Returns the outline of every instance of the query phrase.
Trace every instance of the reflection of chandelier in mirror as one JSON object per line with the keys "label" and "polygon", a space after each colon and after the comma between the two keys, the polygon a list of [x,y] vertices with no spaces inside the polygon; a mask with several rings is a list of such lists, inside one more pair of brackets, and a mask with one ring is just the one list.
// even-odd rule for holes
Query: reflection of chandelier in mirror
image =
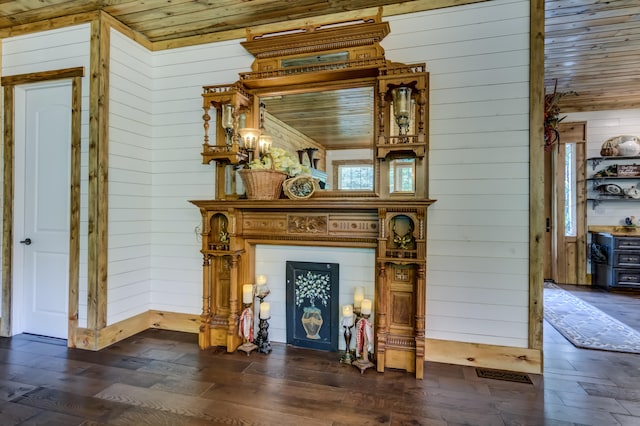
{"label": "reflection of chandelier in mirror", "polygon": [[272,142],[272,136],[264,134],[261,134],[258,140],[258,144],[259,156],[262,156],[266,154],[271,150]]}
{"label": "reflection of chandelier in mirror", "polygon": [[254,128],[247,128],[245,127],[238,130],[244,149],[248,152],[248,159],[250,162],[253,158],[253,152],[256,150],[261,133],[260,129]]}
{"label": "reflection of chandelier in mirror", "polygon": [[393,103],[394,116],[399,129],[400,143],[407,143],[409,142],[407,137],[412,116],[411,99],[412,88],[405,86],[399,86],[391,90],[391,92]]}

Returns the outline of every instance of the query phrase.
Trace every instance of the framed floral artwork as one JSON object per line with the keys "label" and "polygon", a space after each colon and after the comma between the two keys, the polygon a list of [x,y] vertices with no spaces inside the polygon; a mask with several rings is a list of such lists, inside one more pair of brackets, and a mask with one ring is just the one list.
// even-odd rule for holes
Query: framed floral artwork
{"label": "framed floral artwork", "polygon": [[286,261],[286,270],[287,343],[292,345],[330,351],[338,351],[339,321],[339,264],[335,263],[300,262]]}

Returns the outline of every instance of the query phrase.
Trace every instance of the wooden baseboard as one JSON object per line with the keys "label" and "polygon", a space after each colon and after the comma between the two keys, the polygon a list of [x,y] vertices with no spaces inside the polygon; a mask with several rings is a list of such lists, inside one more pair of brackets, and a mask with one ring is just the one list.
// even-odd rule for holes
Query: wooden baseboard
{"label": "wooden baseboard", "polygon": [[150,319],[150,326],[153,328],[191,333],[198,334],[201,319],[199,314],[187,314],[152,310],[148,312]]}
{"label": "wooden baseboard", "polygon": [[542,374],[543,369],[542,360],[542,351],[533,349],[501,346],[430,339],[426,339],[425,348],[425,357],[426,361],[506,370],[534,374]]}
{"label": "wooden baseboard", "polygon": [[67,346],[82,349],[97,351],[150,328],[154,328],[192,333],[198,333],[199,323],[200,319],[199,315],[168,312],[151,310],[108,326],[99,330],[93,330],[85,328],[78,328],[71,335]]}
{"label": "wooden baseboard", "polygon": [[[530,349],[431,339],[426,339],[425,348],[425,361],[490,368],[537,374],[542,374],[542,351]],[[130,318],[108,326],[100,330],[92,330],[84,328],[77,328],[74,339],[69,341],[69,346],[84,349],[97,351],[124,339],[150,328],[185,332],[197,334],[199,331],[200,319],[199,315],[150,310]]]}

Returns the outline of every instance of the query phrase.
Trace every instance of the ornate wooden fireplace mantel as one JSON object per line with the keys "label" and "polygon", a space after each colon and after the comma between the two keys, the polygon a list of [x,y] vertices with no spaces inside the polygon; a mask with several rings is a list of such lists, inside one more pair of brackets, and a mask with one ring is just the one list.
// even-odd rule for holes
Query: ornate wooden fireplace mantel
{"label": "ornate wooden fireplace mantel", "polygon": [[202,349],[212,346],[223,346],[233,352],[241,343],[237,329],[241,306],[239,294],[243,284],[254,282],[255,244],[265,244],[376,248],[375,271],[375,353],[378,372],[388,368],[398,368],[414,372],[417,378],[423,377],[425,318],[426,212],[434,200],[385,200],[372,197],[364,198],[289,200],[237,200],[233,201],[207,200],[190,201],[199,208],[202,215],[203,299],[199,343]]}
{"label": "ornate wooden fireplace mantel", "polygon": [[[397,368],[414,372],[417,378],[423,378],[425,330],[426,210],[434,201],[428,197],[429,141],[429,75],[424,64],[404,64],[387,59],[380,42],[390,31],[379,10],[378,15],[332,25],[309,25],[302,28],[283,28],[281,32],[264,34],[247,33],[247,41],[242,44],[255,58],[249,72],[242,73],[235,83],[203,86],[204,136],[201,155],[203,164],[215,163],[216,179],[215,200],[192,201],[202,214],[203,302],[199,340],[200,347],[225,346],[231,352],[239,346],[238,321],[242,308],[239,298],[243,284],[253,283],[256,244],[267,244],[367,248],[375,249],[375,312],[374,325],[376,369]],[[261,153],[254,137],[245,137],[251,128],[272,137],[275,147],[300,152],[311,143],[325,161],[317,170],[335,178],[307,199],[246,200],[236,180],[236,171]],[[359,165],[371,164],[371,181],[351,187],[342,185],[338,177],[339,168],[354,158],[355,151]],[[348,127],[340,120],[327,120],[328,111],[337,112],[336,117],[347,117]],[[323,132],[306,134],[314,126]],[[272,127],[274,116],[281,124]],[[278,117],[277,110],[290,112]],[[287,100],[279,104],[273,104],[275,99]],[[308,116],[314,110],[323,113]]]}

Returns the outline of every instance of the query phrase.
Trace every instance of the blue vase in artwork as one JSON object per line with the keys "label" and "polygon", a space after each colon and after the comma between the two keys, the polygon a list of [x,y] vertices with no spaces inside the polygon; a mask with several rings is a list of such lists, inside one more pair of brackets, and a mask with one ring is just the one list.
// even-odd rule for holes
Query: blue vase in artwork
{"label": "blue vase in artwork", "polygon": [[303,327],[306,332],[306,337],[310,339],[320,339],[319,333],[322,326],[323,322],[322,314],[320,309],[314,306],[304,307],[301,320]]}

